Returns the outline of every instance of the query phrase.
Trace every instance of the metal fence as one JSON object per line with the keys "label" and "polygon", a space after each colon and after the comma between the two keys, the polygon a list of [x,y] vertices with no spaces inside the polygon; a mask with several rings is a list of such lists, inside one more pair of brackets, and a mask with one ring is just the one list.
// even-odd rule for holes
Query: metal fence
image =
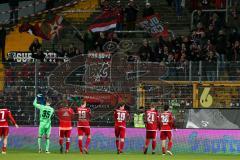
{"label": "metal fence", "polygon": [[[84,97],[88,99],[88,104],[92,110],[93,115],[92,124],[98,126],[108,126],[113,125],[113,111],[117,103],[121,101],[125,101],[131,114],[131,119],[129,125],[133,126],[133,114],[137,112],[139,107],[145,107],[154,102],[160,111],[164,104],[170,105],[177,119],[177,124],[179,128],[185,128],[190,114],[189,109],[198,108],[239,108],[239,88],[240,84],[238,79],[240,71],[240,67],[239,63],[231,62],[208,64],[204,62],[172,63],[140,62],[139,60],[133,61],[129,61],[128,55],[121,53],[116,53],[113,55],[105,52],[103,53],[93,53],[86,56],[82,55],[74,57],[70,59],[64,59],[51,58],[51,62],[40,62],[33,60],[26,63],[16,62],[9,62],[4,64],[3,70],[5,74],[5,78],[2,86],[5,106],[11,109],[19,124],[26,125],[33,125],[38,123],[38,112],[34,110],[32,103],[37,93],[41,93],[46,96],[52,98],[54,108],[58,109],[63,96],[72,97]],[[55,125],[58,122],[57,117],[53,120]]]}

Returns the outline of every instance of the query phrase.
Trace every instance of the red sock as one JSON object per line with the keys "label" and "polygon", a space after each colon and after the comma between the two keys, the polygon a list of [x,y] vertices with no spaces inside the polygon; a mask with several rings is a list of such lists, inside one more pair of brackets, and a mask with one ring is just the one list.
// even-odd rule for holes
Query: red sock
{"label": "red sock", "polygon": [[120,141],[120,151],[122,151],[124,147],[124,141]]}
{"label": "red sock", "polygon": [[166,153],[165,148],[166,147],[162,147],[162,153],[165,154]]}
{"label": "red sock", "polygon": [[120,140],[116,139],[116,147],[119,151],[119,141]]}
{"label": "red sock", "polygon": [[69,152],[70,146],[70,141],[66,141],[66,150],[68,150]]}
{"label": "red sock", "polygon": [[170,142],[169,140],[168,145],[168,150],[172,150],[171,149],[173,145],[173,142]]}
{"label": "red sock", "polygon": [[149,138],[148,140],[147,138],[145,141],[145,148],[148,148],[148,146],[150,142]]}
{"label": "red sock", "polygon": [[156,140],[152,140],[152,150],[154,151],[156,148]]}
{"label": "red sock", "polygon": [[5,152],[6,152],[7,148],[6,147],[2,147],[2,151]]}
{"label": "red sock", "polygon": [[60,138],[59,141],[59,145],[63,145],[63,139]]}
{"label": "red sock", "polygon": [[82,140],[78,140],[78,143],[80,152],[84,151],[82,149]]}
{"label": "red sock", "polygon": [[87,138],[86,141],[85,147],[87,150],[90,143],[91,139],[91,138]]}

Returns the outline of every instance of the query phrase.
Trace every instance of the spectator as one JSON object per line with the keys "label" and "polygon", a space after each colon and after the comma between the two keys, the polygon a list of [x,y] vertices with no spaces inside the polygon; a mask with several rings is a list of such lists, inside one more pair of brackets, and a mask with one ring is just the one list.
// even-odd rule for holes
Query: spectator
{"label": "spectator", "polygon": [[152,7],[150,3],[146,3],[146,5],[144,9],[143,10],[143,16],[144,18],[150,16],[154,15],[155,13],[153,8]]}
{"label": "spectator", "polygon": [[227,42],[226,36],[224,32],[222,31],[224,30],[220,30],[218,36],[216,40],[216,50],[220,57],[220,61],[223,62],[225,61],[226,50]]}
{"label": "spectator", "polygon": [[220,9],[225,7],[226,5],[226,1],[224,0],[215,0],[215,5],[216,9]]}
{"label": "spectator", "polygon": [[240,61],[240,47],[239,40],[236,40],[234,44],[233,45],[232,51],[233,53],[234,61]]}
{"label": "spectator", "polygon": [[120,39],[118,37],[117,33],[113,32],[114,33],[109,33],[108,36],[108,41],[112,41],[117,43],[118,45],[120,43]]}
{"label": "spectator", "polygon": [[30,46],[29,49],[32,54],[32,58],[34,58],[40,60],[42,63],[44,60],[45,56],[42,51],[42,46],[37,38],[36,37]]}
{"label": "spectator", "polygon": [[42,62],[44,62],[45,56],[42,51],[41,48],[39,48],[35,51],[37,52],[32,53],[32,58],[40,60]]}
{"label": "spectator", "polygon": [[208,82],[209,81],[214,81],[216,80],[216,76],[217,62],[217,56],[215,52],[211,51],[210,50],[207,54],[207,56],[205,60],[206,61],[204,66],[206,67],[206,72]]}
{"label": "spectator", "polygon": [[232,13],[233,18],[237,19],[237,10],[238,4],[238,0],[234,0],[233,2]]}
{"label": "spectator", "polygon": [[208,9],[209,5],[210,1],[209,3],[209,0],[201,0],[202,9]]}
{"label": "spectator", "polygon": [[103,12],[106,12],[111,11],[111,8],[109,4],[109,0],[101,0],[101,4],[100,5],[102,9]]}
{"label": "spectator", "polygon": [[83,54],[86,54],[84,55],[88,54],[89,51],[94,50],[95,46],[95,38],[93,34],[90,30],[88,30],[83,34],[85,35],[81,35],[78,33],[77,32],[75,36],[79,39],[79,40],[83,42],[84,46]]}
{"label": "spectator", "polygon": [[117,12],[117,21],[116,30],[118,31],[122,31],[123,30],[124,20],[124,8],[122,6],[120,1],[117,1],[117,4],[114,10],[115,11]]}
{"label": "spectator", "polygon": [[232,44],[237,40],[239,40],[240,38],[240,36],[238,32],[237,27],[236,29],[235,27],[231,29],[231,33],[229,35],[229,40],[231,43]]}
{"label": "spectator", "polygon": [[163,53],[161,56],[161,62],[167,62],[169,57],[169,51],[167,46],[164,46]]}
{"label": "spectator", "polygon": [[182,15],[182,11],[181,4],[182,0],[175,0],[176,14],[179,21]]}
{"label": "spectator", "polygon": [[30,44],[29,50],[30,50],[32,54],[37,52],[40,48],[41,49],[42,46],[39,41],[38,38],[35,38],[31,45]]}
{"label": "spectator", "polygon": [[199,9],[199,5],[197,4],[199,4],[199,0],[190,0],[191,4],[191,11]]}
{"label": "spectator", "polygon": [[157,39],[157,42],[154,46],[154,58],[155,56],[154,60],[157,62],[161,62],[161,57],[162,59],[161,55],[163,54],[164,46],[166,44],[161,36],[160,38],[159,36],[159,39]]}
{"label": "spectator", "polygon": [[106,38],[104,33],[102,32],[100,32],[99,35],[99,37],[96,43],[96,45],[99,49],[100,52],[104,52],[103,47],[106,42],[107,42],[107,38]]}
{"label": "spectator", "polygon": [[69,58],[71,58],[75,56],[76,56],[76,48],[75,48],[73,43],[71,43],[68,49],[66,57],[67,56]]}
{"label": "spectator", "polygon": [[171,7],[173,3],[173,0],[166,0],[168,4],[169,7]]}
{"label": "spectator", "polygon": [[126,20],[126,24],[127,30],[135,30],[135,28],[137,17],[138,11],[139,11],[133,0],[129,0],[128,6],[125,8]]}
{"label": "spectator", "polygon": [[54,8],[54,4],[56,0],[47,0],[46,3],[46,10],[50,10],[50,9]]}
{"label": "spectator", "polygon": [[0,48],[1,54],[2,62],[5,62],[5,47],[6,35],[6,31],[4,27],[5,26],[0,25]]}
{"label": "spectator", "polygon": [[204,15],[200,9],[199,11],[198,9],[197,14],[194,15],[193,25],[196,26],[197,26],[198,23],[206,24],[207,23],[205,15]]}
{"label": "spectator", "polygon": [[216,30],[215,30],[213,25],[211,24],[210,24],[207,31],[206,32],[206,38],[210,40],[212,44],[215,44],[216,42],[217,34]]}
{"label": "spectator", "polygon": [[18,14],[19,0],[12,0],[8,1],[8,2],[10,9],[10,24],[17,24],[18,22]]}
{"label": "spectator", "polygon": [[144,38],[142,46],[139,48],[138,53],[139,56],[141,61],[154,61],[154,57],[153,54],[152,49],[149,45],[149,42],[145,39]]}

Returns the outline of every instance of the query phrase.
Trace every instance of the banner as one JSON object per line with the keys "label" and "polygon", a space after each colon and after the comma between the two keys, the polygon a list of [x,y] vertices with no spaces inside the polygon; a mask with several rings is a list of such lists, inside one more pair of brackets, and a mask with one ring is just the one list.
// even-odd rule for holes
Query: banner
{"label": "banner", "polygon": [[161,36],[166,37],[168,36],[168,30],[167,28],[161,20],[160,15],[158,14],[157,14],[150,16],[146,17],[143,21],[140,22],[140,26],[146,31],[152,35],[153,37],[157,37]]}
{"label": "banner", "polygon": [[93,32],[102,32],[112,29],[116,28],[117,20],[117,12],[115,11],[104,11],[100,16],[96,17],[96,18],[92,24],[91,23],[88,29],[92,31]]}
{"label": "banner", "polygon": [[[240,130],[206,130],[192,129],[188,129],[184,130],[173,131],[173,153],[195,153],[234,154],[240,154]],[[10,134],[8,143],[8,147],[9,151],[12,149],[29,151],[30,153],[38,151],[37,139],[38,133],[38,127],[21,127],[17,129],[10,127]],[[114,128],[91,128],[91,134],[92,136],[90,146],[90,151],[111,152],[116,152],[115,139]],[[143,148],[146,135],[146,129],[126,128],[126,135],[124,152],[139,152],[139,154],[142,154],[142,148]],[[50,147],[50,151],[59,151],[59,129],[53,126],[50,139],[51,141]],[[71,136],[71,152],[79,152],[78,145],[77,129],[73,128]],[[161,153],[161,149],[159,147],[161,143],[158,131],[157,136],[158,149],[157,147],[156,152]]]}
{"label": "banner", "polygon": [[192,109],[188,110],[185,111],[187,111],[186,124],[186,128],[199,128],[218,129],[240,129],[240,118],[239,120],[240,110],[238,109]]}
{"label": "banner", "polygon": [[55,38],[55,36],[59,36],[59,33],[60,31],[63,27],[63,18],[64,17],[56,15],[58,16],[55,16],[51,19],[47,20],[46,18],[44,21],[40,22],[36,22],[35,24],[31,24],[27,22],[23,23],[19,28],[19,32],[21,33],[24,32],[28,32],[28,33],[46,40],[50,40]]}
{"label": "banner", "polygon": [[[32,58],[33,53],[29,52],[24,52],[12,51],[14,52],[9,52],[8,55],[8,60],[9,58],[15,62],[25,63],[34,62],[35,60],[36,59]],[[46,62],[50,62],[55,63],[59,60],[61,60],[65,62],[66,62],[70,59],[66,57],[60,57],[56,54],[58,53],[50,52],[44,52],[45,57],[44,61]]]}
{"label": "banner", "polygon": [[[108,86],[110,82],[111,77],[110,73],[111,69],[111,53],[109,52],[95,52],[91,53],[91,51],[88,55],[86,62],[87,66],[87,70],[86,72],[88,75],[86,81],[86,83],[91,85],[94,86]],[[105,89],[107,89],[106,87]]]}

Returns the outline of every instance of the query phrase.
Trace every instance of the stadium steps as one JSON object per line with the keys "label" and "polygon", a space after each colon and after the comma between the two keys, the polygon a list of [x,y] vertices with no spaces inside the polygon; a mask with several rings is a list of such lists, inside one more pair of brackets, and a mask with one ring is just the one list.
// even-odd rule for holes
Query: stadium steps
{"label": "stadium steps", "polygon": [[[69,13],[65,15],[64,16],[65,19],[71,22],[71,23],[76,25],[77,24],[82,24],[86,21],[87,21],[90,16],[94,13],[92,12],[82,12],[80,13]],[[99,6],[99,1],[97,0],[90,0],[86,1],[82,1],[78,3],[78,4],[71,8],[67,10],[65,10],[65,12],[73,10],[80,10],[84,11],[88,10],[92,11],[90,10],[96,10]]]}

